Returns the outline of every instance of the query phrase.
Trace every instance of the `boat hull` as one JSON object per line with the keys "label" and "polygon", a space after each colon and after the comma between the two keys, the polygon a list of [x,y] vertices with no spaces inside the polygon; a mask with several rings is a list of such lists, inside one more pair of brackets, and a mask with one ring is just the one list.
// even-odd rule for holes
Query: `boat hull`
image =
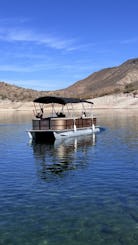
{"label": "boat hull", "polygon": [[82,128],[78,129],[64,130],[55,130],[57,131],[51,130],[32,130],[28,131],[29,138],[33,141],[39,141],[52,142],[56,140],[57,139],[72,137],[85,135],[92,134],[100,132],[100,127],[96,126],[97,127]]}
{"label": "boat hull", "polygon": [[74,130],[59,132],[53,132],[54,134],[55,139],[59,139],[69,137],[81,136],[84,135],[96,133],[100,131],[100,128],[96,127],[94,129],[92,128],[86,128]]}

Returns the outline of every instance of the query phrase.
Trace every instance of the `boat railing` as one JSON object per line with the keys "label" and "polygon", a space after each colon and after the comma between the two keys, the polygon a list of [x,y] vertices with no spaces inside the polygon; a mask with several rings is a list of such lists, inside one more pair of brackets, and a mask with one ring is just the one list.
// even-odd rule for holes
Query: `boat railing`
{"label": "boat railing", "polygon": [[62,117],[64,118],[58,117],[47,117],[49,118],[37,119],[33,119],[32,122],[32,126],[33,130],[60,130],[73,129],[75,123],[76,128],[79,128],[90,127],[94,124],[96,127],[96,118],[87,117],[83,118],[68,118]]}

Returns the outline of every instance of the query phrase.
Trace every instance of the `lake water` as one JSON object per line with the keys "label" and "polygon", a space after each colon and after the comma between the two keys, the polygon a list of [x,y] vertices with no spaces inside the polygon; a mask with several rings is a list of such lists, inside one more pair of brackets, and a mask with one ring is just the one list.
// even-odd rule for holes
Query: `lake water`
{"label": "lake water", "polygon": [[62,142],[57,142],[53,145],[39,144],[30,144],[26,130],[31,128],[31,115],[24,113],[15,112],[11,113],[1,113],[0,122],[0,244],[3,245],[134,245],[138,244],[138,115],[138,111],[118,110],[113,111],[109,110],[102,111],[97,111],[98,123],[105,129],[95,136],[88,136],[69,139]]}

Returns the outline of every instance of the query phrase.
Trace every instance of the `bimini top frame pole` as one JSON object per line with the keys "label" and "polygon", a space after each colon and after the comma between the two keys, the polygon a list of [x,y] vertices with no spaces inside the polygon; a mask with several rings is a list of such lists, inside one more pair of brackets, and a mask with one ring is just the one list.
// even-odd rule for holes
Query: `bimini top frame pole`
{"label": "bimini top frame pole", "polygon": [[[54,104],[60,104],[62,105],[62,109],[63,111],[63,106],[67,105],[67,109],[69,114],[71,113],[73,118],[74,117],[75,117],[73,105],[75,103],[82,103],[80,104],[84,105],[84,103],[91,104],[92,106],[93,102],[82,99],[75,98],[61,97],[50,96],[46,96],[44,97],[40,97],[34,100],[34,103],[45,104],[52,104],[52,113],[55,112]],[[68,107],[68,104],[70,104],[72,109],[72,114],[70,111]],[[84,109],[85,111],[85,107],[83,107]]]}

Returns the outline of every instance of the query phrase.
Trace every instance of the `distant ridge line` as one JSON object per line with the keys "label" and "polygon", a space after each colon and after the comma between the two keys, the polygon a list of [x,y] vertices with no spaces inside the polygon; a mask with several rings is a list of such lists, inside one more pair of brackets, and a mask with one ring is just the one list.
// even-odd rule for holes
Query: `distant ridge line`
{"label": "distant ridge line", "polygon": [[133,58],[135,59],[130,59],[126,61],[120,65],[115,67],[105,68],[99,71],[93,73],[84,79],[81,80],[64,89],[57,90],[53,91],[38,91],[36,90],[23,88],[15,85],[11,85],[5,82],[0,82],[0,100],[21,101],[33,101],[36,97],[47,96],[53,95],[54,96],[73,97],[85,99],[94,98],[105,95],[120,93],[133,93],[138,94],[138,58]]}

